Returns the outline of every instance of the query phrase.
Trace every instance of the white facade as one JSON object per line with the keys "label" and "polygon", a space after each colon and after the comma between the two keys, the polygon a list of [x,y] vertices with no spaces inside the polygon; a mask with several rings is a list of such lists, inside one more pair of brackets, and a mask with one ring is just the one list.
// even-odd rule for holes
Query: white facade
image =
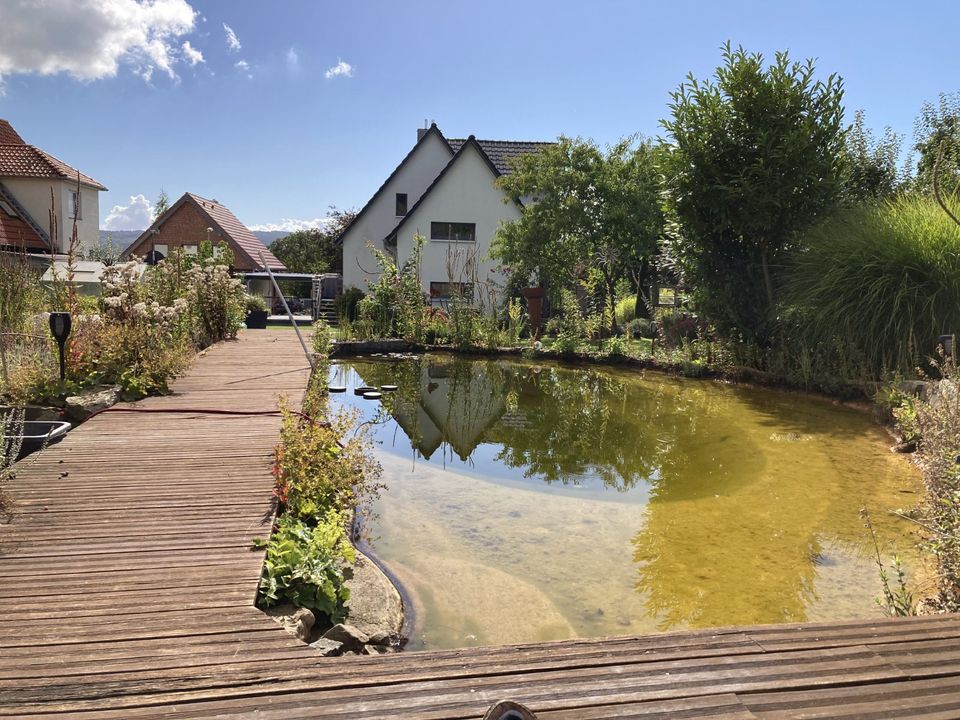
{"label": "white facade", "polygon": [[368,247],[368,242],[380,251],[385,250],[383,240],[401,219],[396,214],[396,193],[407,194],[408,209],[415,204],[437,176],[449,162],[453,154],[443,137],[437,132],[428,132],[412,153],[365,208],[342,236],[344,288],[355,287],[366,292],[369,281],[374,280],[379,276],[377,263]]}
{"label": "white facade", "polygon": [[[425,294],[431,294],[431,287],[436,288],[438,283],[462,283],[472,285],[475,302],[498,302],[506,279],[496,268],[498,264],[489,258],[490,245],[501,222],[517,220],[521,217],[521,210],[514,202],[505,202],[508,198],[495,184],[496,175],[475,144],[467,143],[438,183],[408,217],[397,233],[396,256],[399,264],[403,264],[413,251],[416,234],[425,236],[421,261],[421,284]],[[431,232],[432,223],[465,223],[475,226],[475,241],[464,241],[434,239]]]}
{"label": "white facade", "polygon": [[[50,233],[50,211],[52,207],[56,218],[57,234],[53,239],[55,252],[67,253],[73,228],[72,195],[77,189],[77,182],[57,179],[16,177],[0,177],[0,180],[34,220],[45,231]],[[78,236],[81,252],[99,246],[99,189],[80,184],[80,216],[77,221]]]}
{"label": "white facade", "polygon": [[[420,266],[421,287],[425,295],[436,295],[440,284],[459,283],[472,285],[475,302],[498,302],[505,279],[496,269],[497,263],[489,259],[490,245],[501,222],[519,219],[522,211],[494,184],[498,174],[476,142],[467,141],[455,155],[436,127],[430,130],[342,236],[344,288],[355,287],[366,292],[369,284],[379,276],[378,267],[367,246],[367,242],[394,256],[399,266],[410,258],[417,233],[425,237]],[[431,236],[434,222],[473,227],[473,241],[438,239]],[[405,217],[396,215],[396,193],[406,193],[408,213]],[[385,245],[384,241],[396,228],[396,245]]]}

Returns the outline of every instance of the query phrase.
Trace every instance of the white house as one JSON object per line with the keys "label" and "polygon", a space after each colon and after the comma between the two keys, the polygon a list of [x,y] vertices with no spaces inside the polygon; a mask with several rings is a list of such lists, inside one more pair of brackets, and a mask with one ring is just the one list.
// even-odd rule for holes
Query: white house
{"label": "white house", "polygon": [[[107,190],[102,184],[35,146],[27,144],[6,120],[0,119],[0,249],[15,250],[25,249],[29,252],[55,255],[67,252],[75,218],[81,252],[99,245],[99,192]],[[51,211],[55,222],[51,224]],[[52,238],[50,230],[55,225]]]}
{"label": "white house", "polygon": [[410,258],[417,234],[425,237],[421,263],[421,283],[423,291],[435,302],[443,302],[455,290],[460,290],[483,302],[502,287],[505,279],[488,256],[491,242],[501,222],[519,219],[522,206],[510,200],[494,183],[498,176],[510,172],[510,160],[518,155],[537,152],[550,143],[476,140],[473,135],[466,139],[448,139],[434,125],[418,131],[417,143],[337,239],[342,244],[344,288],[353,287],[366,291],[368,284],[379,276],[379,268],[369,248],[387,252],[400,266]]}

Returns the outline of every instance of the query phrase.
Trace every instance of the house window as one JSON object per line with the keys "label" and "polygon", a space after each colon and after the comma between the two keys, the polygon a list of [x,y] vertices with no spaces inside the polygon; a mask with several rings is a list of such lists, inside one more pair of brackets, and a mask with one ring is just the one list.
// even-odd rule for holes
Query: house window
{"label": "house window", "polygon": [[72,219],[82,220],[81,195],[79,191],[71,191],[70,196],[70,213],[69,217]]}
{"label": "house window", "polygon": [[472,301],[473,297],[473,283],[451,282],[430,282],[430,296],[432,300],[446,301],[456,297],[463,300]]}
{"label": "house window", "polygon": [[395,213],[397,217],[402,217],[407,214],[408,206],[408,197],[406,193],[396,193],[395,200]]}
{"label": "house window", "polygon": [[198,251],[198,245],[183,245],[183,250],[186,255],[197,255]]}
{"label": "house window", "polygon": [[431,239],[436,240],[454,242],[474,242],[476,239],[476,232],[475,223],[435,222],[431,222]]}

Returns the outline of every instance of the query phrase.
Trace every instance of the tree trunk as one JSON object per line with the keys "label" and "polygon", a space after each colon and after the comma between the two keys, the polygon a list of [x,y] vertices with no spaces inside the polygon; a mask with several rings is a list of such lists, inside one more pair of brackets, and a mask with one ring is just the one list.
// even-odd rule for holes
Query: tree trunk
{"label": "tree trunk", "polygon": [[644,260],[639,271],[635,277],[637,288],[635,304],[635,317],[640,318],[649,318],[650,314],[647,290],[649,279],[649,262]]}

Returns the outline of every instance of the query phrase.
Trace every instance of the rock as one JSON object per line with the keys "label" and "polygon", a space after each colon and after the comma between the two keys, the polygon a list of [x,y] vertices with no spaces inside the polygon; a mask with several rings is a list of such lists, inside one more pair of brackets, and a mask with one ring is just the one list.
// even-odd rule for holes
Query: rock
{"label": "rock", "polygon": [[306,608],[299,608],[289,603],[282,603],[264,610],[264,612],[287,631],[302,641],[307,642],[316,620],[312,612]]}
{"label": "rock", "polygon": [[353,567],[353,577],[345,583],[350,592],[350,597],[346,604],[348,622],[361,633],[368,637],[367,642],[377,645],[396,645],[401,643],[404,617],[402,600],[400,594],[387,576],[368,558],[358,551],[357,561]]}
{"label": "rock", "polygon": [[67,397],[65,402],[67,414],[75,420],[82,422],[95,413],[112,406],[120,400],[120,388],[113,386],[99,386],[84,391],[77,395]]}
{"label": "rock", "polygon": [[360,652],[361,655],[382,655],[390,653],[394,651],[390,647],[381,645],[370,645],[368,644],[363,647]]}
{"label": "rock", "polygon": [[353,626],[341,623],[334,626],[323,635],[322,639],[334,641],[340,643],[345,651],[354,651],[362,649],[370,640],[369,636]]}
{"label": "rock", "polygon": [[342,654],[344,646],[343,643],[331,639],[321,638],[309,645],[311,647],[318,651],[321,656],[338,656]]}

